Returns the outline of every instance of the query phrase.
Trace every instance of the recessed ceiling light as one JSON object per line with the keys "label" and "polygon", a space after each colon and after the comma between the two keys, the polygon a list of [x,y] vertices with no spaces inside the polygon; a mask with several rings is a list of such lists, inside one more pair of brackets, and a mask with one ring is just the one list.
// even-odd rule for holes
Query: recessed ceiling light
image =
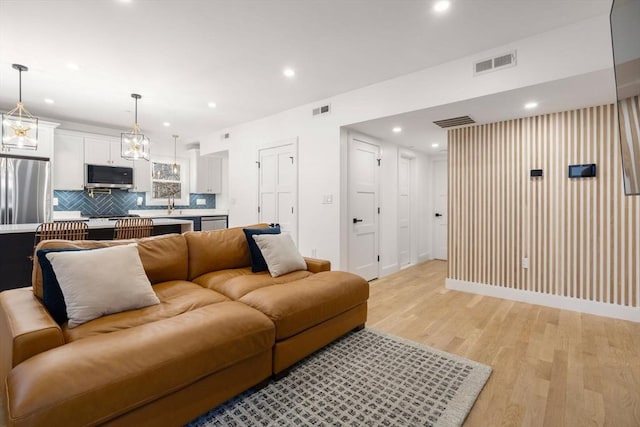
{"label": "recessed ceiling light", "polygon": [[78,71],[80,68],[78,64],[72,63],[68,63],[67,66],[67,68],[74,71]]}
{"label": "recessed ceiling light", "polygon": [[439,144],[437,143],[433,143],[432,142],[431,147],[435,148],[439,147]]}
{"label": "recessed ceiling light", "polygon": [[283,73],[286,77],[291,78],[295,76],[295,70],[294,70],[291,68],[285,68],[283,71]]}
{"label": "recessed ceiling light", "polygon": [[214,102],[211,101],[207,103],[208,107],[213,109],[217,107],[217,104]]}
{"label": "recessed ceiling light", "polygon": [[450,5],[450,1],[448,0],[442,0],[435,2],[433,6],[434,11],[440,13],[444,12],[449,9]]}
{"label": "recessed ceiling light", "polygon": [[45,98],[44,101],[45,103],[50,104],[54,104],[55,101],[54,100],[49,98]]}
{"label": "recessed ceiling light", "polygon": [[400,127],[395,127],[391,130],[395,133],[399,133],[402,132],[402,128]]}
{"label": "recessed ceiling light", "polygon": [[528,109],[532,109],[537,107],[538,105],[538,103],[534,101],[530,102],[529,102],[524,105],[524,108]]}
{"label": "recessed ceiling light", "polygon": [[122,3],[130,3],[133,1],[131,0],[118,0]]}
{"label": "recessed ceiling light", "polygon": [[172,124],[169,122],[163,122],[163,126],[168,127]]}

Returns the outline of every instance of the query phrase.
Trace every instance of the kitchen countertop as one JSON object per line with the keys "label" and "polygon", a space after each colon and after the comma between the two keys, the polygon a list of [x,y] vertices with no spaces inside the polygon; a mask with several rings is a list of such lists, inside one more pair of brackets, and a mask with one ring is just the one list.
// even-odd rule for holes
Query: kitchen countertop
{"label": "kitchen countertop", "polygon": [[[34,233],[39,224],[37,223],[30,224],[8,224],[0,225],[0,234],[15,233]],[[167,218],[155,218],[153,221],[154,226],[173,225],[182,225],[182,231],[189,231],[193,230],[193,222],[190,220]],[[100,219],[91,219],[87,221],[89,229],[111,228],[115,228],[116,220]]]}
{"label": "kitchen countertop", "polygon": [[[126,213],[133,215],[139,215],[140,217],[163,218],[197,217],[208,216],[213,216],[228,215],[228,210],[224,209],[176,209],[170,214],[167,213],[167,208],[163,209],[143,210],[130,210]],[[53,216],[54,220],[82,219],[82,215],[80,211],[54,211]]]}

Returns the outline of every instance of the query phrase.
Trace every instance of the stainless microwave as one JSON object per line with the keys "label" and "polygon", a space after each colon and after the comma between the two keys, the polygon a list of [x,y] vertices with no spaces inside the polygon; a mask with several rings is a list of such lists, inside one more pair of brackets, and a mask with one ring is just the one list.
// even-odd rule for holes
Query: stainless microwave
{"label": "stainless microwave", "polygon": [[115,188],[128,189],[133,188],[133,168],[129,167],[117,167],[98,165],[86,164],[85,179],[85,188]]}

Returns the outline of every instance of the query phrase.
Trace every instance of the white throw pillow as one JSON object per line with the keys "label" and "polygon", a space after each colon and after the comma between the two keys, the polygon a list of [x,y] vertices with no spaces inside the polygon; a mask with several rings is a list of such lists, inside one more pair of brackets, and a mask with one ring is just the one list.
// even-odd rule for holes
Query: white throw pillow
{"label": "white throw pillow", "polygon": [[304,259],[297,249],[290,235],[284,234],[265,234],[252,236],[262,253],[268,267],[270,273],[274,278],[294,271],[302,270],[306,270],[307,266]]}
{"label": "white throw pillow", "polygon": [[47,253],[46,256],[50,261],[64,297],[69,320],[68,327],[72,328],[105,315],[149,306],[160,303],[146,275],[135,243],[104,248],[82,251],[56,252]]}

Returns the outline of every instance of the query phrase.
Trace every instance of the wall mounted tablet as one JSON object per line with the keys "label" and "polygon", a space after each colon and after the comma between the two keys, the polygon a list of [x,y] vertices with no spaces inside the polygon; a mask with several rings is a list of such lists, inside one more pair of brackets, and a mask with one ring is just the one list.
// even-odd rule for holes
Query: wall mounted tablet
{"label": "wall mounted tablet", "polygon": [[568,177],[573,178],[596,177],[596,164],[583,164],[581,165],[569,165],[568,172]]}
{"label": "wall mounted tablet", "polygon": [[543,177],[543,169],[531,169],[530,172],[530,177]]}

